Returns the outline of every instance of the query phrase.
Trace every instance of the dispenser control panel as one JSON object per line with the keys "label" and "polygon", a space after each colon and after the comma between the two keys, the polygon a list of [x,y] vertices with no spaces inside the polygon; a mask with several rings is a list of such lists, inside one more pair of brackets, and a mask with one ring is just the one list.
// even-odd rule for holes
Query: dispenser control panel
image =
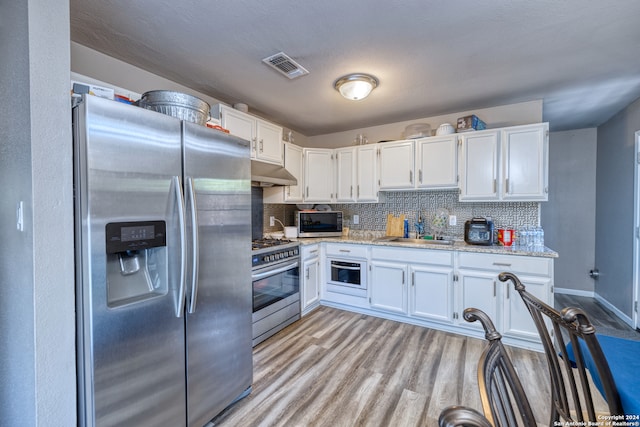
{"label": "dispenser control panel", "polygon": [[166,225],[165,221],[140,221],[136,222],[126,222],[108,223],[105,230],[106,238],[106,252],[110,254],[147,249],[155,247],[166,246]]}

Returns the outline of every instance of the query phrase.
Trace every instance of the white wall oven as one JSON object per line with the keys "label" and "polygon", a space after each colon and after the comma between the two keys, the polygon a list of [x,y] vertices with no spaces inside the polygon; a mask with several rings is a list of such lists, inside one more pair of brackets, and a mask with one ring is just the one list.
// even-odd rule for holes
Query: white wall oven
{"label": "white wall oven", "polygon": [[362,260],[346,258],[327,258],[327,290],[333,292],[366,297],[367,293],[367,262]]}

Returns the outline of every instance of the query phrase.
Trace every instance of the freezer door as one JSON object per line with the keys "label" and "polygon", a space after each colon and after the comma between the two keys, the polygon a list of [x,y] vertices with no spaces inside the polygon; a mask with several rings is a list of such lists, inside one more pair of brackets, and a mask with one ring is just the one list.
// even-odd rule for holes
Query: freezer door
{"label": "freezer door", "polygon": [[194,229],[188,226],[188,234],[197,234],[197,245],[190,245],[189,256],[196,255],[188,263],[186,332],[187,352],[187,398],[188,426],[197,427],[204,425],[246,391],[252,384],[251,301],[251,288],[250,161],[249,145],[247,141],[210,129],[183,121],[185,195],[188,223],[193,219],[197,225]]}
{"label": "freezer door", "polygon": [[[74,111],[74,155],[76,206],[78,380],[79,384],[79,426],[135,426],[184,425],[186,419],[185,384],[184,317],[181,308],[180,282],[182,246],[180,217],[181,167],[181,140],[180,121],[166,115],[89,95]],[[153,248],[107,253],[106,230],[109,223],[114,237],[122,243],[141,243],[146,235],[160,235]]]}

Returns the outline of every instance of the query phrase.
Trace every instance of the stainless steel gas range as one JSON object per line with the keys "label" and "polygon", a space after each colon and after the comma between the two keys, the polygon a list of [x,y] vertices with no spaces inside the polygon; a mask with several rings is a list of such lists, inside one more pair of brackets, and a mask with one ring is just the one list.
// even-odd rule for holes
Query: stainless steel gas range
{"label": "stainless steel gas range", "polygon": [[301,307],[300,303],[299,274],[300,266],[299,245],[296,241],[269,239],[254,240],[252,244],[252,277],[253,299],[253,342],[254,346],[273,335],[288,325],[300,319]]}

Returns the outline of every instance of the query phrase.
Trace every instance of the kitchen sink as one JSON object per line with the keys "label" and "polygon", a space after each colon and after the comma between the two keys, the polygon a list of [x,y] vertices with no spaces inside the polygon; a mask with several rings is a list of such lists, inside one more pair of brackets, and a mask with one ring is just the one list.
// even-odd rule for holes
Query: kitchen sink
{"label": "kitchen sink", "polygon": [[374,242],[384,242],[405,243],[410,244],[433,245],[453,245],[453,240],[432,240],[412,238],[407,238],[391,236],[386,236],[374,240]]}

